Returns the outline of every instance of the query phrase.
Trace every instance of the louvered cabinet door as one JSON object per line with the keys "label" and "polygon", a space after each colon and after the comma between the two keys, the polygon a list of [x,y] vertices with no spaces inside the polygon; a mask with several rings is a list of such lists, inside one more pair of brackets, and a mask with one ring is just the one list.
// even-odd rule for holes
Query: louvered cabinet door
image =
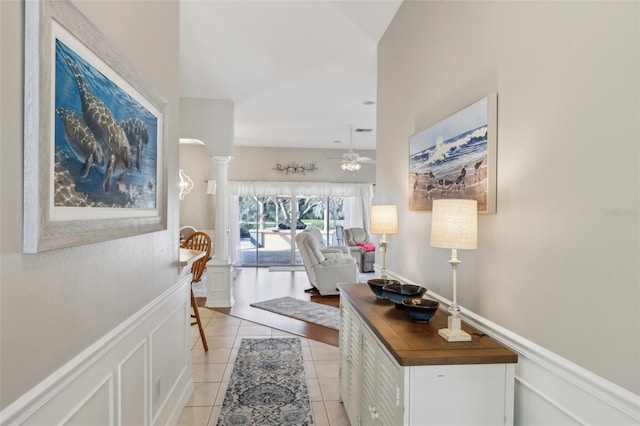
{"label": "louvered cabinet door", "polygon": [[384,349],[369,329],[363,326],[362,351],[362,392],[361,425],[389,426],[402,425],[403,421],[403,402],[402,385],[403,371]]}
{"label": "louvered cabinet door", "polygon": [[345,398],[348,398],[349,392],[349,382],[347,379],[349,372],[349,362],[350,354],[349,347],[350,343],[351,317],[349,310],[344,304],[341,304],[340,309],[340,326],[339,337],[340,359],[340,399],[344,402]]}
{"label": "louvered cabinet door", "polygon": [[377,385],[378,392],[376,406],[377,413],[379,417],[379,425],[390,426],[399,425],[403,425],[403,371],[399,365],[393,360],[383,347],[379,346],[376,359],[378,386]]}
{"label": "louvered cabinet door", "polygon": [[380,425],[379,421],[380,417],[377,410],[378,388],[377,359],[379,350],[375,339],[365,326],[362,332],[362,348],[361,352],[362,356],[361,363],[362,367],[361,378],[361,426],[367,426]]}
{"label": "louvered cabinet door", "polygon": [[358,425],[360,414],[361,370],[361,354],[362,326],[359,318],[348,305],[341,305],[341,314],[340,347],[341,356],[340,385],[341,397],[351,425]]}

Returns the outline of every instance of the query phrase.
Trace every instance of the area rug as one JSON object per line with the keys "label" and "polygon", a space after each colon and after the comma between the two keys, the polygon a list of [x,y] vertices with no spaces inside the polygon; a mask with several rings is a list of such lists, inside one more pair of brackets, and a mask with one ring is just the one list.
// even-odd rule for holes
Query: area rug
{"label": "area rug", "polygon": [[302,300],[290,297],[280,297],[282,298],[273,299],[261,302],[252,303],[250,306],[262,309],[290,317],[304,321],[313,323],[337,330],[339,330],[340,324],[339,308]]}
{"label": "area rug", "polygon": [[230,425],[314,425],[305,375],[300,338],[242,338],[239,350],[217,422],[217,426]]}

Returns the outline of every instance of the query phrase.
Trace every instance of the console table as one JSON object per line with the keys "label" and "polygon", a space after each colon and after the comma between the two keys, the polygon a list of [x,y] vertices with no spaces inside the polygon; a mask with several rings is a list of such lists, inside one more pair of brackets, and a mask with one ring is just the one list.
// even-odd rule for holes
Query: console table
{"label": "console table", "polygon": [[425,324],[412,321],[404,310],[396,308],[390,301],[378,300],[366,284],[340,284],[341,303],[340,350],[340,386],[341,398],[352,425],[458,425],[463,424],[486,425],[513,425],[514,375],[517,354],[464,323],[463,329],[472,334],[472,342],[447,342],[438,335],[438,329],[447,327],[447,314],[441,310]]}

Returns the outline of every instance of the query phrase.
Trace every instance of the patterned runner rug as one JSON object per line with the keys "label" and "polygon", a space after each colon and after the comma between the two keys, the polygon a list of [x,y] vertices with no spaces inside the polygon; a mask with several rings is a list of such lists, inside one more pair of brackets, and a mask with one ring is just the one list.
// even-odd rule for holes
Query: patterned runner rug
{"label": "patterned runner rug", "polygon": [[338,308],[317,303],[302,300],[290,297],[284,297],[260,302],[252,303],[250,306],[266,310],[301,320],[317,324],[334,329],[339,330],[340,323],[339,310]]}
{"label": "patterned runner rug", "polygon": [[217,426],[230,425],[313,425],[313,421],[304,369],[300,338],[242,338],[239,350],[217,422]]}

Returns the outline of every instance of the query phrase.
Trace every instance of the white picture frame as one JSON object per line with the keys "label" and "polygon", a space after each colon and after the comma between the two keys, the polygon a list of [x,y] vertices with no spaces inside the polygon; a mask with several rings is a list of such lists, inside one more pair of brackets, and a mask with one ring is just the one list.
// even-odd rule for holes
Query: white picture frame
{"label": "white picture frame", "polygon": [[123,54],[80,12],[67,0],[28,0],[25,5],[24,195],[23,253],[32,253],[122,238],[167,229],[167,181],[166,162],[168,129],[167,102],[134,68]]}
{"label": "white picture frame", "polygon": [[476,199],[478,203],[478,213],[496,213],[497,141],[497,93],[490,93],[485,96],[410,137],[409,144],[409,201],[409,210],[432,210],[432,200],[444,198]]}

